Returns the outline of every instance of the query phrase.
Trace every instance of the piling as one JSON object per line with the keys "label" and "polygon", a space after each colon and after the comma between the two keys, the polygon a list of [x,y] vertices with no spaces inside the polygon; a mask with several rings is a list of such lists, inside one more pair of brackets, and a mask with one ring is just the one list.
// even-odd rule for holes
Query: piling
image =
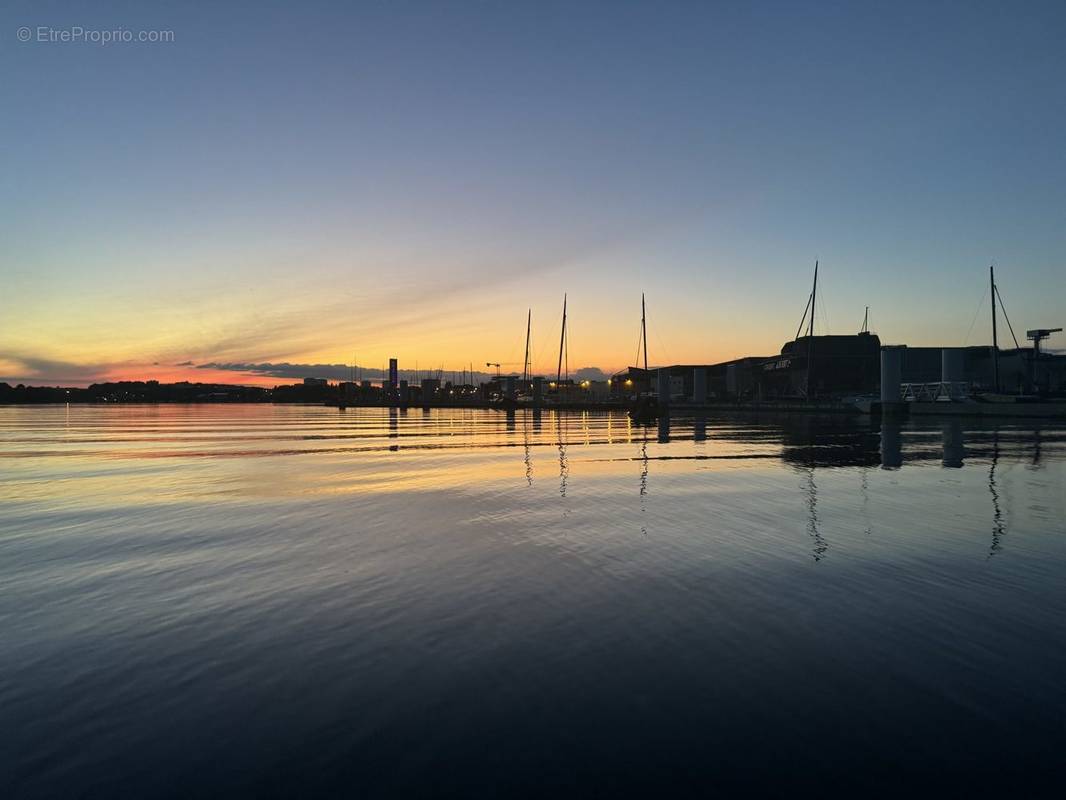
{"label": "piling", "polygon": [[942,372],[941,377],[941,396],[950,399],[958,399],[964,392],[959,389],[965,381],[965,351],[960,348],[942,348],[941,355]]}
{"label": "piling", "polygon": [[905,346],[899,345],[897,346],[882,346],[881,351],[881,390],[880,394],[882,414],[891,414],[903,412],[906,407],[901,398],[902,372],[902,363]]}
{"label": "piling", "polygon": [[696,404],[704,404],[707,400],[707,373],[706,368],[696,367],[693,371],[693,402]]}
{"label": "piling", "polygon": [[656,371],[658,404],[662,408],[668,407],[670,403],[670,373],[665,369],[660,368]]}

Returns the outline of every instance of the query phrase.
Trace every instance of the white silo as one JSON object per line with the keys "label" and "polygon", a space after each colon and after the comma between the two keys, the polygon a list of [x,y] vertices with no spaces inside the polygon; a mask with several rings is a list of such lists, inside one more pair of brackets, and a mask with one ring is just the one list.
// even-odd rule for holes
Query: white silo
{"label": "white silo", "polygon": [[960,348],[942,348],[941,355],[942,372],[939,399],[946,400],[954,399],[964,394],[965,372],[965,351]]}
{"label": "white silo", "polygon": [[671,397],[670,392],[671,383],[669,370],[663,368],[656,369],[657,385],[657,392],[659,405],[664,406],[669,405]]}
{"label": "white silo", "polygon": [[942,376],[941,380],[944,382],[963,382],[966,380],[965,375],[965,350],[961,348],[943,348],[941,352],[942,372]]}
{"label": "white silo", "polygon": [[693,371],[693,402],[697,404],[704,404],[707,400],[707,372],[705,368],[701,367],[696,367]]}
{"label": "white silo", "polygon": [[882,346],[881,351],[881,399],[882,407],[891,404],[899,404],[901,400],[902,366],[903,352],[906,346]]}

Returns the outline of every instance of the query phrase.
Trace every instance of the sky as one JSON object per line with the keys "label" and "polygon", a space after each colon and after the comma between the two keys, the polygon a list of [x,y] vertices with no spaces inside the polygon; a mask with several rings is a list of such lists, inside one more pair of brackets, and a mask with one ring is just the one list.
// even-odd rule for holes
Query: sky
{"label": "sky", "polygon": [[[613,2],[59,3],[9,0],[0,11],[0,380],[48,385],[145,378],[275,384],[321,365],[353,363],[375,372],[393,356],[405,369],[522,368],[527,308],[532,310],[534,368],[555,372],[563,293],[568,293],[569,366],[611,371],[636,362],[641,291],[647,295],[649,360],[655,364],[715,362],[745,355],[773,355],[796,331],[819,260],[818,333],[856,333],[869,305],[871,327],[885,343],[952,346],[989,343],[988,266],[993,264],[1014,332],[1066,324],[1066,3],[893,2],[889,3]],[[105,32],[164,31],[172,42],[99,41]]]}

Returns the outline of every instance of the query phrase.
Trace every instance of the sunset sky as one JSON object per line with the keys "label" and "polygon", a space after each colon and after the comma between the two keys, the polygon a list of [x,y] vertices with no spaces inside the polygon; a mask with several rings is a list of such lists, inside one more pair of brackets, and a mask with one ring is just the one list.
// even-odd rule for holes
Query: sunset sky
{"label": "sunset sky", "polygon": [[[620,368],[635,361],[642,290],[648,294],[649,356],[654,363],[707,363],[748,354],[771,355],[796,332],[816,257],[821,262],[818,332],[855,333],[869,304],[872,327],[885,342],[946,346],[988,343],[987,267],[994,262],[1014,331],[1066,323],[1066,3],[447,3],[13,3],[1,10],[0,381],[73,385],[120,377],[279,383],[303,367],[249,369],[246,365],[358,363],[375,370],[395,355],[404,367],[484,368],[486,360],[521,370],[527,308],[532,308],[536,367],[554,370],[563,292],[570,296],[570,367]],[[173,31],[173,43],[39,42],[40,27]]]}

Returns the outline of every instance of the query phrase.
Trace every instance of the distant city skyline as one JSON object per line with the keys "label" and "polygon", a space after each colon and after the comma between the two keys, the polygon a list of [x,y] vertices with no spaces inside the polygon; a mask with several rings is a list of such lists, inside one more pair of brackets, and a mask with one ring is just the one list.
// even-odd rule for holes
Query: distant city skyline
{"label": "distant city skyline", "polygon": [[[855,333],[870,306],[870,328],[887,343],[954,346],[990,343],[987,267],[992,262],[1014,331],[1066,324],[1066,4],[904,3],[880,6],[768,3],[307,4],[233,3],[211,8],[12,2],[0,12],[5,189],[0,195],[0,382],[77,385],[120,378],[277,384],[283,368],[358,363],[378,369],[396,356],[402,368],[521,371],[527,309],[532,309],[534,369],[554,375],[563,292],[568,293],[570,367],[613,371],[635,363],[642,291],[648,298],[649,360],[656,364],[716,362],[747,355],[773,355],[796,332],[816,259],[821,260],[818,333]],[[83,28],[173,31],[173,41],[101,43],[21,40],[18,30]]]}

